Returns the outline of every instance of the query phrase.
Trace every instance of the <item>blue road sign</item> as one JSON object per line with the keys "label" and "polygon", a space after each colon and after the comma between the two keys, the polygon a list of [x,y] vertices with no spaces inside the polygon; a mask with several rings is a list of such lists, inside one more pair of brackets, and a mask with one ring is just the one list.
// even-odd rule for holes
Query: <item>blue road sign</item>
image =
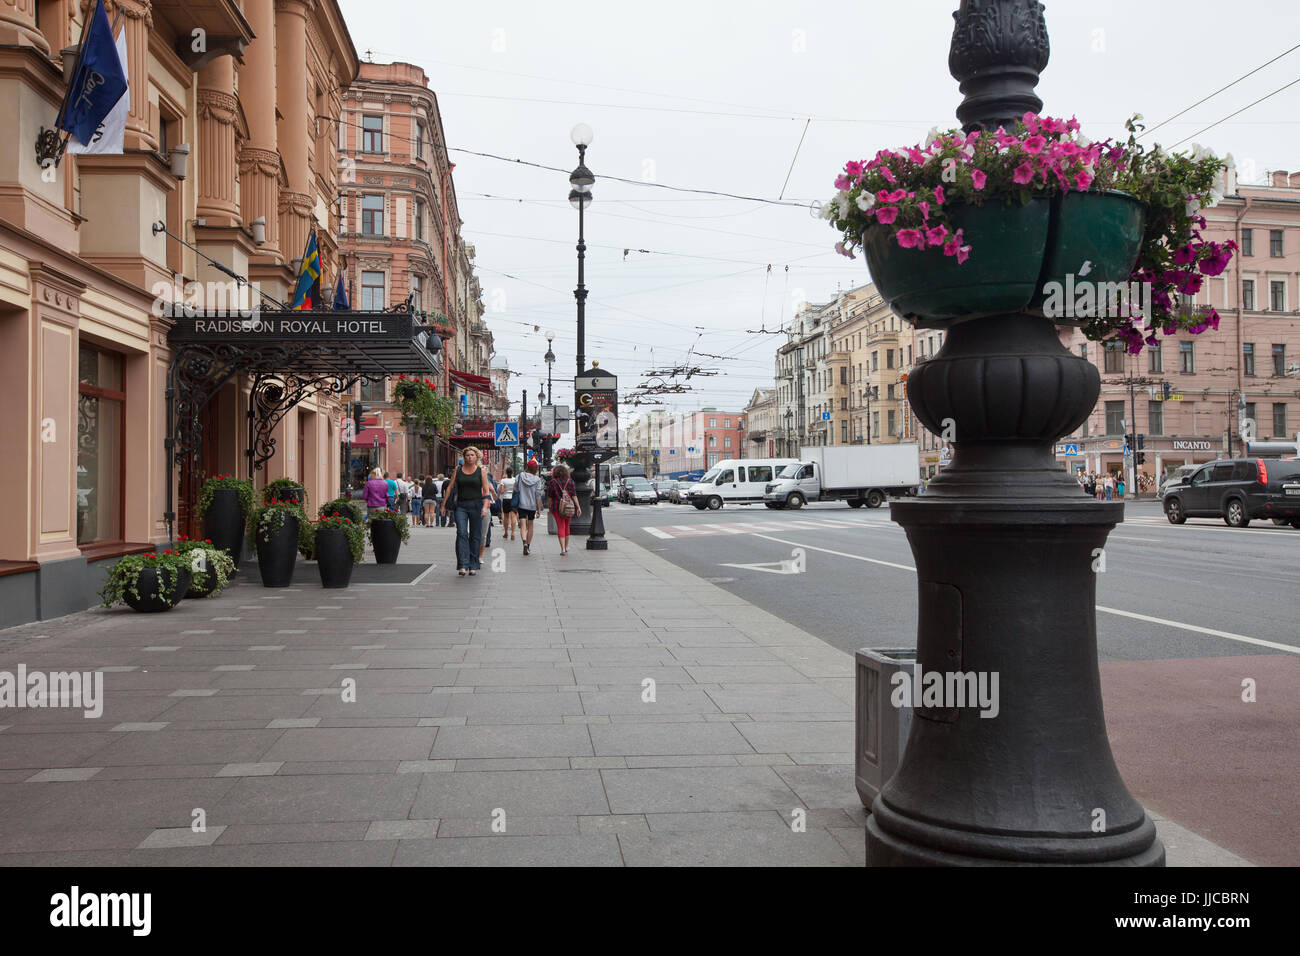
{"label": "blue road sign", "polygon": [[463,393],[460,398],[461,410],[462,416],[468,416],[468,397],[467,393]]}
{"label": "blue road sign", "polygon": [[516,423],[512,422],[494,422],[495,429],[494,444],[499,447],[517,447],[519,443]]}
{"label": "blue road sign", "polygon": [[652,453],[655,457],[660,455],[660,450],[656,449],[654,449]]}
{"label": "blue road sign", "polygon": [[821,415],[821,420],[825,421],[829,421],[831,418],[831,413],[827,411],[823,411]]}
{"label": "blue road sign", "polygon": [[669,449],[668,453],[671,455],[675,454],[675,449]]}
{"label": "blue road sign", "polygon": [[1075,457],[1079,456],[1079,448],[1077,444],[1065,444],[1063,451],[1063,455],[1071,457]]}

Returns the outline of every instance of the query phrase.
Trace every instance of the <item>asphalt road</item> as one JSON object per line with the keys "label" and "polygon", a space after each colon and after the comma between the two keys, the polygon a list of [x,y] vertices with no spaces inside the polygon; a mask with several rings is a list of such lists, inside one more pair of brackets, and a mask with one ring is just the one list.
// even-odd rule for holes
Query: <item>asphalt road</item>
{"label": "asphalt road", "polygon": [[[607,528],[848,652],[864,647],[915,647],[916,589],[912,556],[902,529],[890,521],[888,507],[855,510],[842,503],[814,504],[798,511],[773,511],[760,505],[728,506],[716,512],[663,503],[657,506],[615,504],[604,511]],[[1257,522],[1245,529],[1230,529],[1220,521],[1191,519],[1184,526],[1169,526],[1156,502],[1128,503],[1124,520],[1108,538],[1105,570],[1098,578],[1098,640],[1101,660],[1142,660],[1300,653],[1300,531]],[[796,549],[802,550],[802,573],[794,573],[799,566]]]}

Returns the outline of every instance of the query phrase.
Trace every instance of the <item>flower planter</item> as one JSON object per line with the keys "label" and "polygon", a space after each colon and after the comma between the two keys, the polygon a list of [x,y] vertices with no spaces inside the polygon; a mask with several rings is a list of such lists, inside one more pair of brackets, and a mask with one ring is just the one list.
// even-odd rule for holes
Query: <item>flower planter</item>
{"label": "flower planter", "polygon": [[136,597],[128,590],[123,593],[122,598],[129,607],[138,612],[160,612],[172,609],[185,597],[190,586],[191,574],[188,569],[178,569],[175,581],[172,574],[164,574],[161,580],[159,570],[152,568],[144,568],[138,573],[136,589],[140,597]]}
{"label": "flower planter", "polygon": [[260,536],[256,546],[259,568],[264,587],[286,587],[290,585],[298,553],[298,536],[299,524],[296,515],[285,513],[281,527],[264,540]]}
{"label": "flower planter", "polygon": [[315,550],[322,586],[327,589],[336,588],[346,588],[349,584],[353,568],[353,562],[347,535],[342,529],[318,529],[315,539]]}
{"label": "flower planter", "polygon": [[966,241],[977,251],[960,265],[955,257],[947,256],[937,247],[920,251],[901,247],[884,226],[874,225],[863,232],[862,247],[875,286],[895,312],[922,328],[945,327],[951,323],[984,315],[1014,312],[1027,307],[1037,294],[1049,232],[1051,201],[1042,197],[1020,207],[993,203],[983,206],[954,207],[950,213],[954,228],[962,228]]}
{"label": "flower planter", "polygon": [[216,587],[216,575],[209,571],[205,576],[206,584],[200,585],[196,575],[191,574],[191,583],[185,595],[185,599],[200,599],[205,598],[212,594]]}
{"label": "flower planter", "polygon": [[306,500],[305,491],[303,487],[297,485],[280,489],[275,495],[276,499],[282,502],[304,504]]}
{"label": "flower planter", "polygon": [[[977,251],[962,265],[936,247],[922,251],[901,248],[884,227],[874,225],[863,233],[863,249],[873,281],[895,312],[922,328],[942,328],[980,316],[1025,311],[1042,316],[1047,284],[1056,281],[1064,290],[1068,283],[1128,283],[1140,249],[1146,210],[1134,197],[1115,191],[1103,193],[1071,192],[1051,198],[1035,198],[1024,206],[991,203],[984,206],[955,207],[950,213],[954,224]],[[1088,320],[1053,316],[1059,324],[1081,324]]]}
{"label": "flower planter", "polygon": [[370,525],[370,536],[377,564],[395,564],[401,547],[401,536],[395,522],[388,520],[371,520]]}
{"label": "flower planter", "polygon": [[214,547],[220,548],[228,553],[237,565],[242,555],[246,518],[240,504],[238,493],[232,489],[219,489],[213,492],[212,501],[203,517],[203,538],[211,541]]}

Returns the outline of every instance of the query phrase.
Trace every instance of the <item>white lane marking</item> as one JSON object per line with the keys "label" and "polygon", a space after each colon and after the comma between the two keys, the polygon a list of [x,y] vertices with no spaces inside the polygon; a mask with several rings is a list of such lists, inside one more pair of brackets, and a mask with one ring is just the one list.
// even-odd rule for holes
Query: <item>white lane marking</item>
{"label": "white lane marking", "polygon": [[723,534],[741,534],[745,532],[728,525],[727,524],[703,524],[697,527],[714,529]]}
{"label": "white lane marking", "polygon": [[1300,655],[1300,647],[1265,640],[1184,623],[1097,605],[1096,610],[1107,613],[1171,627],[1179,628],[1231,640]]}
{"label": "white lane marking", "polygon": [[802,573],[797,568],[794,561],[779,561],[777,562],[750,564],[736,564],[722,563],[721,566],[785,575]]}
{"label": "white lane marking", "polygon": [[[1095,610],[1102,612],[1209,635],[1225,639],[1300,655],[1300,647],[1265,640],[1165,619],[1098,605]],[[757,536],[795,547],[822,552],[866,562],[914,572],[915,567],[789,541],[766,535]]]}
{"label": "white lane marking", "polygon": [[661,539],[672,539],[672,535],[655,527],[647,527],[642,527],[642,530]]}
{"label": "white lane marking", "polygon": [[793,542],[762,534],[758,534],[754,536],[780,543],[809,550],[816,551],[895,568],[908,571],[916,571],[915,567],[863,556],[850,554],[830,549]]}

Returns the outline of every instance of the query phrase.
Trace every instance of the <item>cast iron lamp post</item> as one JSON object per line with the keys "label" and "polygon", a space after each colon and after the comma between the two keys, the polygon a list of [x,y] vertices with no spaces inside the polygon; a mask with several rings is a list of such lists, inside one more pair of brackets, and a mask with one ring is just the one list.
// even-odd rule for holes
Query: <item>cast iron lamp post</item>
{"label": "cast iron lamp post", "polygon": [[[550,404],[554,406],[554,401],[552,381],[552,367],[556,359],[552,347],[555,331],[547,330],[545,334],[548,345],[544,358],[547,368],[547,388],[546,392]],[[546,440],[543,464],[545,468],[550,468],[553,440],[548,436]]]}
{"label": "cast iron lamp post", "polygon": [[[917,328],[949,328],[938,355],[913,369],[905,388],[919,421],[934,434],[953,435],[953,460],[930,484],[925,496],[891,503],[891,517],[904,528],[916,561],[919,597],[917,671],[922,675],[982,675],[997,679],[996,716],[978,706],[916,706],[901,764],[874,800],[866,831],[867,858],[870,865],[1164,865],[1165,852],[1150,818],[1127,790],[1112,759],[1103,712],[1096,649],[1096,570],[1107,536],[1123,516],[1123,504],[1082,498],[1076,482],[1055,463],[1054,442],[1084,422],[1101,392],[1098,369],[1064,347],[1050,319],[1015,312],[954,322],[917,315]],[[1050,54],[1042,6],[1037,0],[961,0],[948,65],[966,97],[956,112],[965,129],[995,129],[1043,106],[1033,90]]]}
{"label": "cast iron lamp post", "polygon": [[[578,238],[577,249],[578,283],[575,292],[577,311],[576,375],[580,378],[585,371],[585,303],[587,296],[584,271],[585,257],[584,210],[592,201],[591,187],[595,180],[594,174],[585,166],[585,151],[595,137],[591,127],[584,123],[579,123],[571,130],[571,139],[579,152],[579,163],[568,178],[572,187],[568,199],[578,212]],[[571,532],[578,534],[591,531],[594,526],[601,527],[603,536],[603,523],[598,525],[598,499],[586,486],[590,476],[586,464],[573,468],[573,477],[581,513],[571,524]],[[577,436],[576,449],[590,451],[590,443],[582,440],[583,436]],[[576,394],[574,406],[577,415]]]}

